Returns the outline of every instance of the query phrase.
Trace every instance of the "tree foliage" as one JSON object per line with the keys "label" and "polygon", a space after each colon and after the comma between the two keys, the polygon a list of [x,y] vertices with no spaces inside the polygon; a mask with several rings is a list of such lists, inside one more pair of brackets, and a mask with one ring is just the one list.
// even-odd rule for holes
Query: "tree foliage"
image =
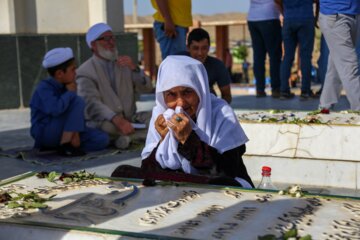
{"label": "tree foliage", "polygon": [[240,45],[236,47],[233,50],[233,54],[234,58],[239,59],[237,60],[242,60],[242,61],[246,59],[247,58],[249,53],[248,52],[248,48],[244,45]]}

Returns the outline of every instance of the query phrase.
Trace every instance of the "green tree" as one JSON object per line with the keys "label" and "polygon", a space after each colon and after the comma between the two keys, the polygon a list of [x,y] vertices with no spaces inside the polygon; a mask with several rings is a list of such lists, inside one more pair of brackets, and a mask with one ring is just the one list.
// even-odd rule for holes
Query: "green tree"
{"label": "green tree", "polygon": [[236,47],[233,50],[233,57],[237,59],[238,60],[244,61],[248,56],[249,52],[248,54],[248,48],[244,45],[240,45]]}

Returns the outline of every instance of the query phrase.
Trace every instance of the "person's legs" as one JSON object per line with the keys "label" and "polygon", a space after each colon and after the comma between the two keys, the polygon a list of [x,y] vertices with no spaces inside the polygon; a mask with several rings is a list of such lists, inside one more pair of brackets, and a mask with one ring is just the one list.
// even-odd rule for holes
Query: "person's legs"
{"label": "person's legs", "polygon": [[320,81],[321,85],[321,87],[320,92],[323,87],[325,79],[325,77],[327,69],[329,53],[329,50],[325,39],[322,33],[321,37],[320,48],[320,54],[319,58],[317,62],[318,66],[318,77]]}
{"label": "person's legs", "polygon": [[[329,49],[329,52],[327,67],[324,84],[323,83],[322,92],[320,98],[320,103],[319,107],[328,109],[332,108],[333,105],[337,103],[340,96],[341,91],[342,87],[342,83],[341,82]],[[336,17],[335,15],[329,15],[329,18],[324,15],[320,14],[319,19],[319,24],[325,40],[326,41],[325,33],[329,27],[332,28],[334,21]],[[329,48],[329,44],[327,42],[328,48]],[[329,22],[331,24],[328,26]]]}
{"label": "person's legs", "polygon": [[79,147],[80,145],[80,141],[79,134],[76,132],[70,132],[66,131],[68,132],[63,132],[60,142],[60,144],[70,143],[75,147]]}
{"label": "person's legs", "polygon": [[109,138],[108,134],[98,129],[86,127],[84,131],[80,133],[81,149],[87,152],[92,151],[96,151],[101,150],[107,147],[109,143]]}
{"label": "person's legs", "polygon": [[[77,96],[71,103],[68,108],[65,114],[66,115],[64,125],[62,136],[58,150],[61,155],[68,156],[82,156],[86,154],[85,152],[80,149],[81,145],[80,132],[84,131],[85,127],[85,123],[84,114],[85,103],[82,98]],[[70,142],[69,140],[70,137]]]}
{"label": "person's legs", "polygon": [[264,93],[265,89],[265,62],[266,52],[265,43],[263,38],[263,34],[261,32],[262,28],[260,27],[263,21],[259,22],[253,22],[249,21],[248,24],[249,29],[252,41],[253,53],[253,60],[254,64],[253,69],[256,80],[256,87],[257,93]]}
{"label": "person's legs", "polygon": [[100,129],[106,133],[107,133],[111,141],[112,141],[116,148],[123,149],[129,148],[128,147],[131,141],[130,137],[125,135],[122,135],[112,122],[106,120],[102,122]]}
{"label": "person's legs", "polygon": [[338,73],[334,64],[331,53],[330,55],[329,53],[328,60],[327,69],[325,77],[325,79],[320,97],[320,108],[331,109],[333,105],[337,103],[340,96],[341,91],[342,87],[342,84],[338,75]]}
{"label": "person's legs", "polygon": [[160,46],[160,48],[162,55],[162,59],[165,59],[168,55],[175,54],[181,51],[185,51],[186,49],[186,38],[187,28],[181,27],[176,26],[177,36],[174,38],[170,38],[166,36],[163,29],[164,25],[163,23],[155,21],[153,25],[155,36]]}
{"label": "person's legs", "polygon": [[282,48],[281,43],[282,45],[281,26],[279,20],[268,20],[263,26],[263,36],[265,43],[266,49],[269,55],[270,65],[270,69],[271,85],[272,91],[280,91],[280,68],[282,53]]}
{"label": "person's legs", "polygon": [[66,132],[80,132],[84,130],[85,129],[85,125],[84,112],[85,104],[84,100],[80,97],[76,97],[71,103],[68,108],[66,112],[66,118],[63,131]]}
{"label": "person's legs", "polygon": [[[52,117],[43,129],[41,134],[36,138],[36,147],[45,148],[57,148],[61,154],[68,156],[79,156],[84,154],[81,150],[77,150],[77,146],[73,146],[72,142],[75,135],[81,131],[83,131],[85,126],[84,119],[84,101],[80,97],[76,97],[71,103],[68,108],[66,112],[56,117]],[[80,140],[79,143],[80,146]]]}
{"label": "person's legs", "polygon": [[119,135],[119,131],[118,130],[112,122],[106,120],[102,122],[100,128],[103,131],[109,134],[111,138],[114,138],[118,136]]}
{"label": "person's legs", "polygon": [[108,121],[104,121],[101,125],[100,129],[108,134],[110,138],[110,140],[114,141],[115,148],[116,147],[120,149],[124,149],[128,148],[131,142],[134,141],[142,141],[146,139],[147,131],[148,126],[150,121],[152,112],[150,111],[141,111],[143,112],[138,112],[132,117],[131,122],[136,123],[140,123],[145,124],[146,129],[135,129],[134,133],[128,136],[124,135],[121,134],[112,122]]}
{"label": "person's legs", "polygon": [[83,100],[78,96],[74,101],[72,101],[67,110],[62,114],[56,117],[52,117],[43,129],[41,134],[36,138],[37,146],[49,148],[54,148],[65,142],[63,138],[65,134],[65,139],[67,136],[70,143],[74,132],[78,132],[83,130],[85,125],[84,120],[84,112],[83,112],[85,104]]}
{"label": "person's legs", "polygon": [[170,46],[170,41],[171,39],[166,36],[164,30],[163,31],[164,25],[164,24],[160,22],[155,21],[153,24],[153,26],[155,37],[159,45],[162,56],[162,60],[163,59],[170,53],[168,53]]}
{"label": "person's legs", "polygon": [[181,27],[177,26],[176,28],[177,34],[176,38],[175,38],[172,40],[172,44],[170,48],[169,55],[178,54],[176,53],[186,51],[186,40],[188,29],[188,28]]}
{"label": "person's legs", "polygon": [[295,23],[294,23],[290,21],[284,21],[282,32],[283,39],[285,52],[284,51],[284,56],[283,60],[281,64],[280,73],[281,85],[280,90],[283,98],[290,98],[294,96],[290,94],[289,79],[292,66],[294,60],[295,52],[297,44],[297,36],[295,30],[294,32]]}
{"label": "person's legs", "polygon": [[57,148],[60,144],[61,138],[63,133],[63,129],[66,117],[66,115],[64,114],[58,117],[49,119],[49,121],[44,128],[43,128],[41,133],[35,138],[36,143],[36,147],[43,148]]}
{"label": "person's legs", "polygon": [[150,111],[140,111],[142,112],[138,112],[134,115],[132,120],[134,123],[138,123],[145,124],[146,127],[142,129],[140,128],[138,129],[130,136],[132,141],[145,141],[147,136],[147,129],[148,129],[152,114],[152,112]]}
{"label": "person's legs", "polygon": [[[357,54],[355,48],[359,21],[359,17],[355,17],[350,15],[345,15],[341,14],[335,15],[326,15],[320,14],[320,25],[330,50],[330,56],[334,56],[332,59],[337,72],[340,77],[352,110],[360,110],[360,75]],[[340,89],[335,88],[340,84],[336,84],[334,87],[333,94],[330,96],[332,101],[333,102],[338,100]],[[336,76],[327,74],[326,77],[325,84],[328,80],[332,83],[337,83],[339,80],[334,77]],[[321,97],[320,106],[327,107],[325,106],[330,104],[324,100],[328,101],[329,97]],[[328,95],[332,92],[325,92],[324,91],[329,89],[324,87],[323,94]],[[334,79],[330,79],[331,76]]]}
{"label": "person's legs", "polygon": [[360,14],[358,14],[357,17],[357,30],[356,45],[356,50],[358,58],[359,68],[360,66]]}
{"label": "person's legs", "polygon": [[312,58],[312,54],[314,42],[314,36],[315,32],[314,25],[314,21],[312,20],[305,20],[307,21],[302,21],[298,31],[297,35],[299,42],[300,54],[301,64],[302,80],[301,93],[305,96],[311,96],[311,74],[312,64],[311,62]]}

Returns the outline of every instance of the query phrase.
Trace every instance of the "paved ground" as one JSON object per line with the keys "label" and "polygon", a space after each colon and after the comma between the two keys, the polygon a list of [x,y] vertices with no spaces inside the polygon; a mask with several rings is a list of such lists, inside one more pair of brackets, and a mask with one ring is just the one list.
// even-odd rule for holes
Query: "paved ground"
{"label": "paved ground", "polygon": [[[91,172],[95,172],[99,175],[105,176],[109,176],[116,166],[123,164],[140,165],[140,152],[138,152],[125,153],[109,156],[99,159],[89,160],[71,164],[63,164],[60,162],[56,165],[49,167],[42,166],[25,162],[23,160],[4,157],[0,157],[0,181],[7,178],[30,171],[50,171],[54,170],[59,172],[74,171],[85,169]],[[254,88],[246,87],[241,87],[237,85],[232,86],[233,100],[232,105],[234,109],[244,110],[249,109],[253,110],[268,109],[299,110],[310,111],[318,109],[319,99],[313,99],[306,101],[299,101],[299,97],[289,100],[280,100],[269,97],[263,98],[256,98]],[[30,116],[29,109],[18,109],[14,110],[0,110],[0,148],[4,150],[33,145],[33,141],[29,134],[29,122]],[[138,103],[138,110],[150,110],[154,104],[154,95],[143,95]],[[344,96],[334,110],[345,110],[349,108],[349,104]]]}
{"label": "paved ground", "polygon": [[[257,110],[272,109],[286,110],[307,111],[312,111],[318,109],[319,103],[319,99],[311,99],[307,101],[300,101],[298,96],[300,93],[300,89],[291,89],[297,95],[294,99],[286,100],[274,99],[270,97],[262,98],[255,98],[255,91],[254,87],[246,87],[239,85],[233,85],[232,88],[233,100],[231,105],[235,109]],[[345,96],[342,96],[338,104],[335,106],[334,111],[339,111],[349,109],[350,106]],[[320,86],[314,86],[313,89],[318,90]],[[266,89],[267,94],[270,95],[271,93],[269,89]]]}

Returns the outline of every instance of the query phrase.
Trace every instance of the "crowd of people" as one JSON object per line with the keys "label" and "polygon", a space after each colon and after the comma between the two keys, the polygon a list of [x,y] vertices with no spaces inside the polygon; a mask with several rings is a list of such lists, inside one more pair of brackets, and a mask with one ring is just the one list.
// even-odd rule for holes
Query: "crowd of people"
{"label": "crowd of people", "polygon": [[[340,2],[335,0],[324,1],[320,0],[251,0],[248,18],[248,25],[253,45],[254,55],[254,73],[256,80],[256,97],[265,97],[265,62],[266,54],[269,54],[272,98],[289,99],[294,98],[295,94],[290,91],[289,80],[296,50],[299,49],[301,76],[301,89],[300,100],[320,97],[320,108],[324,112],[328,112],[338,101],[342,89],[344,88],[352,110],[360,110],[360,82],[359,59],[356,52],[356,48],[360,43],[360,3],[356,0],[349,0]],[[319,25],[322,33],[318,71],[320,81],[322,85],[320,90],[315,93],[311,90],[312,54],[313,50],[315,28]]]}
{"label": "crowd of people", "polygon": [[[250,188],[254,186],[241,157],[245,152],[248,139],[229,104],[231,100],[229,62],[225,63],[209,55],[210,39],[208,32],[201,28],[195,28],[187,34],[188,27],[192,24],[191,9],[191,0],[151,0],[156,12],[154,16],[154,31],[162,53],[163,60],[159,68],[155,89],[155,106],[151,112],[138,112],[135,103],[137,94],[153,92],[154,88],[150,79],[129,56],[119,56],[116,44],[116,38],[110,26],[105,23],[97,23],[90,27],[86,34],[86,42],[93,55],[76,69],[74,54],[70,48],[55,48],[45,54],[42,64],[51,77],[40,82],[31,99],[31,134],[35,141],[35,147],[40,149],[55,149],[63,156],[83,156],[86,152],[104,149],[110,144],[120,149],[126,149],[134,140],[145,140],[145,146],[141,155],[142,163],[140,168],[124,165],[115,169],[112,176],[121,177],[143,178],[150,185],[155,179],[237,186]],[[301,0],[266,1],[252,0],[249,15],[249,28],[253,42],[257,97],[265,97],[265,62],[266,52],[270,57],[270,68],[272,97],[286,99],[293,98],[288,81],[296,46],[300,44],[302,78],[301,99],[305,100],[315,95],[310,88],[310,72],[315,20],[312,8],[313,0]],[[337,102],[342,85],[344,87],[353,110],[360,110],[360,80],[358,60],[355,50],[356,34],[360,34],[360,4],[354,0],[350,0],[348,8],[339,4],[329,4],[330,0],[320,4],[320,25],[329,49],[329,59],[320,101],[320,107],[327,109]],[[218,85],[221,97],[215,95],[214,84]],[[280,11],[284,16],[282,27],[279,18]],[[145,125],[146,129],[136,129],[137,124]],[[282,60],[282,41],[285,53]],[[302,11],[293,10],[301,6]]]}

